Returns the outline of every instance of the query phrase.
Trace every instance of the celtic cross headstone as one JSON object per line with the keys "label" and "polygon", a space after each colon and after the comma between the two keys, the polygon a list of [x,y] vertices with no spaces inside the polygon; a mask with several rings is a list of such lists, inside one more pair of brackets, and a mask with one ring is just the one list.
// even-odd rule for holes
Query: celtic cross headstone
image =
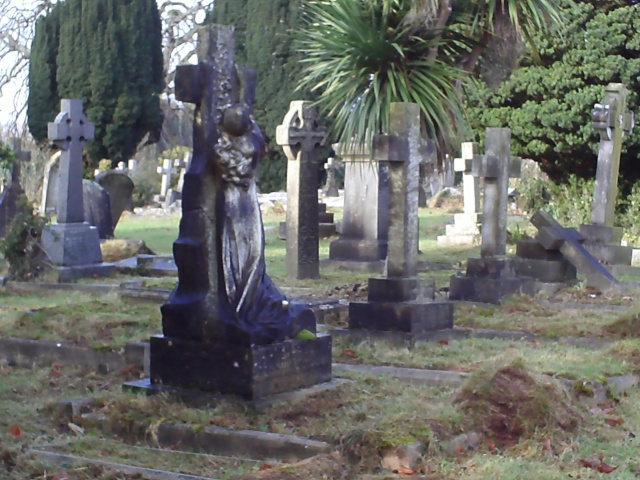
{"label": "celtic cross headstone", "polygon": [[282,124],[276,128],[276,141],[283,149],[288,160],[287,173],[287,212],[286,216],[287,230],[286,240],[287,244],[286,266],[288,275],[298,279],[319,277],[319,264],[318,187],[317,170],[319,149],[327,129],[320,126],[316,111],[311,102],[305,101],[292,101]]}

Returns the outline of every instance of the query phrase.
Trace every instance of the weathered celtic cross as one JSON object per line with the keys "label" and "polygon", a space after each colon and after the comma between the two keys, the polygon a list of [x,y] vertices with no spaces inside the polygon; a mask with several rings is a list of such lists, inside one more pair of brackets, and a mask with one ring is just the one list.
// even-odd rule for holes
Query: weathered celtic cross
{"label": "weathered celtic cross", "polygon": [[319,149],[327,129],[319,125],[317,113],[311,102],[303,101],[292,101],[282,124],[276,128],[276,141],[283,149],[288,160],[287,173],[287,213],[286,217],[287,231],[287,250],[286,265],[288,275],[299,279],[319,277],[319,262],[318,191],[317,166]]}
{"label": "weathered celtic cross", "polygon": [[634,113],[627,110],[627,99],[628,91],[623,84],[615,83],[609,83],[605,90],[605,97],[603,103],[595,105],[592,115],[592,125],[600,134],[600,141],[594,190],[594,198],[591,216],[591,223],[600,226],[613,226],[615,215],[615,209],[622,140],[624,136],[632,131],[634,124]]}
{"label": "weathered celtic cross", "polygon": [[485,155],[473,155],[472,175],[484,179],[483,222],[481,233],[481,257],[501,256],[506,254],[508,199],[508,179],[520,177],[521,157],[511,157],[510,148],[511,131],[507,128],[486,128]]}
{"label": "weathered celtic cross", "polygon": [[61,104],[61,111],[52,123],[48,123],[48,137],[61,151],[59,174],[57,213],[57,220],[58,224],[69,223],[84,223],[83,192],[82,184],[83,172],[82,152],[87,141],[94,138],[95,127],[93,123],[89,122],[84,114],[81,100],[73,99],[62,99]]}

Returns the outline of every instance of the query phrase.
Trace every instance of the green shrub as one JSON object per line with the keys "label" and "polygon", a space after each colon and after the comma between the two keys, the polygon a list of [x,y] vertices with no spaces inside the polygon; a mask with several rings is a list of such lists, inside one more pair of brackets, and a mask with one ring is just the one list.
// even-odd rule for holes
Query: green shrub
{"label": "green shrub", "polygon": [[11,223],[5,237],[0,240],[0,252],[4,257],[8,264],[9,275],[19,280],[30,280],[39,276],[45,269],[47,265],[44,253],[41,248],[40,241],[43,228],[49,223],[49,219],[37,214],[32,203],[23,195],[18,202],[18,213]]}
{"label": "green shrub", "polygon": [[550,193],[550,200],[546,208],[550,214],[566,227],[577,227],[582,224],[589,224],[592,207],[594,183],[593,179],[586,180],[571,174],[566,183],[560,184],[549,183]]}

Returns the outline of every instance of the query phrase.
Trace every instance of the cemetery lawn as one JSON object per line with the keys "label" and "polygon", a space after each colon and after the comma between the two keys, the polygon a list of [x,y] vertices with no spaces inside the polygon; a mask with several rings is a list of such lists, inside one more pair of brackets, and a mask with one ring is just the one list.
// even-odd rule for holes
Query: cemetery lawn
{"label": "cemetery lawn", "polygon": [[[597,406],[584,406],[558,394],[553,382],[534,376],[517,359],[499,363],[477,375],[459,390],[408,383],[387,377],[351,373],[350,381],[333,390],[315,394],[297,402],[280,402],[260,412],[226,400],[211,408],[192,408],[166,396],[147,396],[122,393],[120,384],[139,375],[131,370],[103,375],[68,365],[56,364],[42,368],[18,369],[0,363],[0,478],[13,479],[61,477],[64,470],[72,479],[147,479],[143,476],[109,476],[98,468],[54,466],[32,455],[31,450],[54,452],[221,479],[279,479],[283,478],[376,479],[412,478],[379,470],[381,458],[391,455],[396,447],[419,441],[427,443],[425,460],[414,467],[419,478],[444,479],[486,479],[525,480],[530,479],[603,478],[597,468],[615,467],[615,479],[635,479],[640,465],[637,455],[638,443],[634,433],[640,429],[640,404],[637,387],[628,397],[612,398]],[[159,425],[165,422],[190,426],[196,431],[210,426],[303,436],[331,443],[341,456],[331,464],[334,468],[329,475],[326,469],[295,476],[303,468],[273,459],[254,461],[181,451],[180,444],[161,448],[154,439]],[[60,400],[92,397],[87,412],[101,417],[107,426],[121,430],[123,437],[111,435],[85,418],[63,416],[55,406]],[[499,402],[486,404],[477,398],[510,396],[515,393],[524,395],[522,417],[515,412],[510,420],[523,429],[516,437],[513,425],[495,426],[490,421],[504,405]],[[295,473],[291,476],[277,476],[280,468]],[[473,391],[485,392],[478,397],[469,393]],[[135,431],[142,435],[135,442]],[[473,437],[475,431],[485,436]]]}

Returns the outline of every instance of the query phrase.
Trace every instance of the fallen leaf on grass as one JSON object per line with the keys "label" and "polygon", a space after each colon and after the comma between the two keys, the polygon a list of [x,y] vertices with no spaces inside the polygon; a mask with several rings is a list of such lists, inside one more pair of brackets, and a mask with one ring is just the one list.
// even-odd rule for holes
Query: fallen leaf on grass
{"label": "fallen leaf on grass", "polygon": [[67,472],[66,471],[62,471],[64,472],[60,472],[55,474],[54,473],[53,480],[67,480],[70,478]]}
{"label": "fallen leaf on grass", "polygon": [[9,432],[12,436],[16,436],[16,437],[21,435],[21,430],[19,426],[15,425],[11,427],[10,426]]}
{"label": "fallen leaf on grass", "polygon": [[259,467],[259,471],[263,471],[268,470],[273,468],[271,464],[265,463]]}
{"label": "fallen leaf on grass", "polygon": [[400,466],[397,471],[397,473],[401,474],[410,475],[415,475],[416,472],[413,470]]}
{"label": "fallen leaf on grass", "polygon": [[586,468],[590,468],[602,473],[611,473],[619,468],[619,467],[610,465],[606,463],[601,460],[592,460],[580,459],[579,462],[582,466]]}
{"label": "fallen leaf on grass", "polygon": [[357,353],[353,350],[349,349],[345,350],[344,349],[343,355],[346,357],[354,358],[357,357]]}
{"label": "fallen leaf on grass", "polygon": [[613,426],[618,426],[624,423],[624,419],[622,418],[608,418],[604,420],[608,425]]}
{"label": "fallen leaf on grass", "polygon": [[438,341],[438,344],[442,346],[450,345],[449,344],[449,340],[445,339]]}
{"label": "fallen leaf on grass", "polygon": [[550,439],[546,439],[545,441],[544,439],[543,446],[544,450],[549,452],[554,453],[552,448]]}

